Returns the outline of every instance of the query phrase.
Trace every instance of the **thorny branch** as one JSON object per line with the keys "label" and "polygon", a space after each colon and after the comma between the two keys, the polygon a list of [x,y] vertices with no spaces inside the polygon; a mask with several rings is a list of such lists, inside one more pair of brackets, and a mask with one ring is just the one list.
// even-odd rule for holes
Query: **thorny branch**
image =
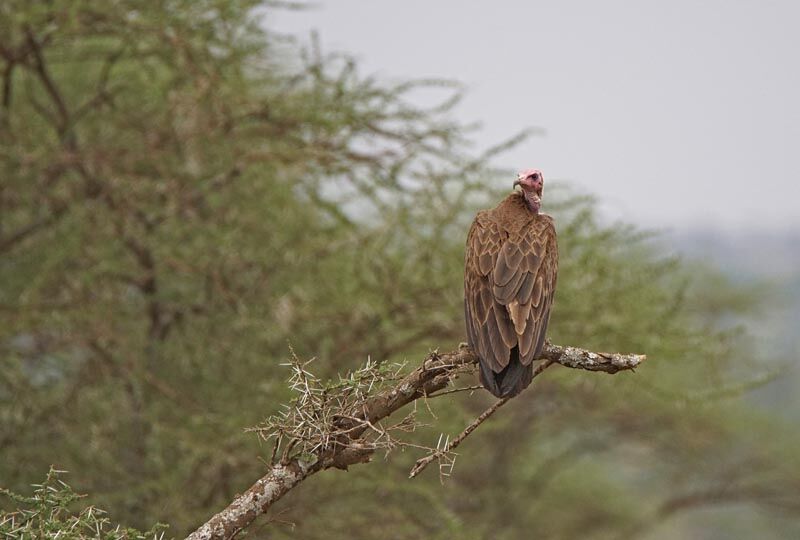
{"label": "thorny branch", "polygon": [[[307,364],[295,358],[290,364],[292,371],[290,383],[298,395],[280,414],[275,415],[253,430],[274,444],[273,457],[268,472],[246,491],[189,536],[190,540],[228,539],[236,536],[295,486],[313,474],[329,468],[347,469],[351,465],[368,462],[377,449],[387,451],[400,446],[417,446],[395,438],[394,433],[411,431],[418,425],[411,414],[393,425],[383,425],[383,421],[395,412],[418,399],[432,397],[451,384],[460,375],[474,372],[477,356],[465,345],[448,353],[431,352],[421,365],[406,375],[401,375],[403,366],[389,366],[372,362],[332,384],[322,382],[306,369]],[[647,358],[643,355],[596,353],[573,347],[564,347],[548,344],[543,352],[536,375],[555,362],[568,367],[610,373],[634,369]],[[502,400],[482,415],[457,438],[438,449],[425,448],[430,452],[426,464],[434,459],[451,460],[449,452],[506,402]]]}

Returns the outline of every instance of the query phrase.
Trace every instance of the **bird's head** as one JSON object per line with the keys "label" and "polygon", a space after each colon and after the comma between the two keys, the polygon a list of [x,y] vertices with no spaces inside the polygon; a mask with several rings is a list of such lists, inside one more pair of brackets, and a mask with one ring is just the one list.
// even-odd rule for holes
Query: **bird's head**
{"label": "bird's head", "polygon": [[519,185],[527,203],[532,212],[538,213],[541,206],[541,202],[543,191],[544,178],[540,169],[527,169],[520,172],[516,180],[513,185],[514,188]]}

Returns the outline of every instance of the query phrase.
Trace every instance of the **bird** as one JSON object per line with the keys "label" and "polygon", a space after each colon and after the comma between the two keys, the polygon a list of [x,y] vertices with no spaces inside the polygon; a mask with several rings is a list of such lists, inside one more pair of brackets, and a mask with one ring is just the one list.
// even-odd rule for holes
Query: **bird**
{"label": "bird", "polygon": [[543,348],[557,281],[558,259],[557,237],[553,217],[540,213],[544,183],[543,172],[538,169],[525,169],[519,173],[513,184],[514,191],[492,209],[478,212],[470,228],[466,241],[464,283],[464,305],[468,344],[479,358],[481,384],[496,397],[509,398],[517,395],[531,383],[533,375],[533,361],[539,357]]}

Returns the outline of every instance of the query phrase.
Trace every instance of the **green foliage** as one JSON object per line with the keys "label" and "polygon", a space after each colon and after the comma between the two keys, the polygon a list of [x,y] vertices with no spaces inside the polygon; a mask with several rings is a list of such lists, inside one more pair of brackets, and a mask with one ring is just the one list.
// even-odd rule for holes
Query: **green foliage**
{"label": "green foliage", "polygon": [[88,506],[76,512],[71,510],[82,497],[75,492],[58,477],[64,472],[51,468],[44,482],[33,486],[34,490],[32,495],[24,496],[5,489],[0,489],[0,495],[8,499],[17,507],[16,511],[0,512],[0,536],[19,540],[50,539],[79,540],[158,540],[163,538],[164,525],[157,525],[144,532],[134,529],[112,524],[104,511],[93,506]]}
{"label": "green foliage", "polygon": [[[510,142],[479,155],[468,145],[469,128],[451,120],[460,89],[446,80],[387,84],[359,74],[353,59],[301,48],[265,30],[256,13],[269,14],[275,3],[251,0],[146,2],[81,0],[1,3],[0,200],[0,479],[18,492],[52,463],[74,472],[74,485],[123,521],[139,527],[165,521],[177,537],[204,521],[259,476],[272,448],[242,431],[277,413],[290,396],[284,364],[291,344],[301,358],[316,357],[321,378],[354,370],[365,362],[416,363],[432,348],[452,348],[464,339],[461,288],[464,234],[475,211],[499,199],[509,177],[487,165]],[[556,186],[547,188],[546,209],[557,218],[562,263],[551,329],[553,342],[649,354],[638,375],[608,377],[551,369],[460,448],[454,476],[442,487],[433,473],[411,482],[404,479],[417,454],[394,450],[386,462],[320,475],[290,494],[270,517],[270,534],[277,538],[530,538],[610,538],[675,532],[686,523],[670,517],[683,510],[740,502],[762,519],[739,529],[741,537],[778,537],[796,532],[799,443],[786,426],[745,400],[749,383],[771,378],[731,319],[753,305],[734,285],[710,281],[661,254],[645,234],[627,226],[602,224],[591,201]],[[430,447],[442,432],[455,433],[490,402],[481,392],[442,401],[414,440]],[[416,91],[441,95],[442,103],[426,108],[412,104]],[[713,516],[704,527],[719,528]]]}

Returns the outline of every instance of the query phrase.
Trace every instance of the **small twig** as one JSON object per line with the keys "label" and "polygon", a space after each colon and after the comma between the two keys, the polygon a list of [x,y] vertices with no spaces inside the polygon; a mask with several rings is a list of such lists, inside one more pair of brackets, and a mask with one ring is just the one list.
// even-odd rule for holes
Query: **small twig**
{"label": "small twig", "polygon": [[286,446],[283,452],[280,463],[284,464],[289,462],[289,457],[293,448],[297,444],[297,440],[295,439],[289,441]]}
{"label": "small twig", "polygon": [[444,446],[444,448],[438,449],[424,457],[417,460],[408,477],[413,478],[419,474],[423,469],[433,461],[447,455],[454,449],[473,431],[484,421],[505,404],[509,401],[509,398],[502,398],[491,407],[485,411],[457,437]]}
{"label": "small twig", "polygon": [[280,445],[282,441],[282,437],[280,433],[275,436],[274,444],[273,448],[269,463],[273,465],[276,463],[275,459],[277,455]]}
{"label": "small twig", "polygon": [[56,107],[57,112],[59,117],[56,126],[59,135],[63,137],[68,129],[70,124],[71,119],[70,114],[63,97],[60,91],[55,84],[46,66],[40,43],[35,36],[32,30],[26,24],[25,29],[28,44],[33,54],[33,65],[32,69],[36,74]]}
{"label": "small twig", "polygon": [[426,396],[427,398],[431,398],[438,397],[443,395],[461,392],[469,391],[482,390],[484,387],[481,385],[476,385],[472,386],[459,388],[456,388],[440,392]]}
{"label": "small twig", "polygon": [[[440,459],[451,452],[482,423],[508,402],[510,398],[502,398],[479,416],[460,434],[441,449],[438,449],[426,456],[417,460],[409,475],[409,478],[414,478],[432,462],[436,459]],[[548,359],[539,364],[535,369],[532,376],[534,378],[556,361]]]}

